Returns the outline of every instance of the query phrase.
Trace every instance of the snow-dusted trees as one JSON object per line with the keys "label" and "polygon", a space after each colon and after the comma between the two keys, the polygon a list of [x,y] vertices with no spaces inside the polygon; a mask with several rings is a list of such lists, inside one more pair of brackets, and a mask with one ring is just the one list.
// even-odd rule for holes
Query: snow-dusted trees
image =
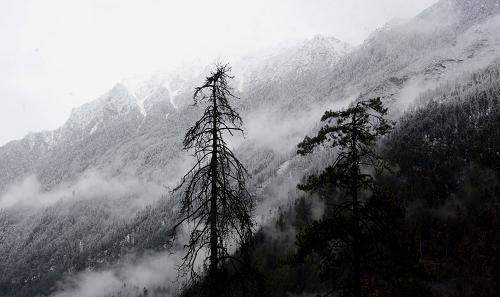
{"label": "snow-dusted trees", "polygon": [[194,98],[196,104],[205,104],[205,110],[200,119],[188,130],[184,140],[184,148],[188,150],[194,150],[196,161],[193,167],[187,172],[178,188],[183,190],[182,208],[181,213],[182,217],[177,226],[185,222],[190,223],[191,229],[182,266],[193,281],[199,278],[195,265],[200,253],[206,253],[205,261],[208,260],[208,274],[206,280],[210,297],[223,296],[222,287],[228,285],[221,283],[225,265],[231,262],[231,267],[245,267],[244,261],[234,256],[230,248],[239,245],[244,248],[251,238],[253,224],[251,214],[254,203],[245,186],[246,170],[227,145],[225,137],[234,133],[241,133],[242,120],[238,113],[231,107],[229,100],[235,98],[228,84],[230,68],[226,65],[217,65],[215,70],[206,79],[203,85],[195,89]]}

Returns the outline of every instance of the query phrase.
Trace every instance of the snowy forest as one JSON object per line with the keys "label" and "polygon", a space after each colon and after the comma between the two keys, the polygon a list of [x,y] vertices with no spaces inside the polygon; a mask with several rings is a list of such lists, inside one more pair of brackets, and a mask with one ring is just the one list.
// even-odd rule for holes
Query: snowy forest
{"label": "snowy forest", "polygon": [[65,123],[58,128],[29,134],[0,146],[0,297],[184,297],[195,296],[342,297],[411,296],[500,297],[500,0],[439,0],[410,19],[394,20],[375,30],[360,45],[351,45],[334,37],[319,35],[245,58],[226,58],[188,65],[160,74],[120,81],[99,98],[73,109]]}

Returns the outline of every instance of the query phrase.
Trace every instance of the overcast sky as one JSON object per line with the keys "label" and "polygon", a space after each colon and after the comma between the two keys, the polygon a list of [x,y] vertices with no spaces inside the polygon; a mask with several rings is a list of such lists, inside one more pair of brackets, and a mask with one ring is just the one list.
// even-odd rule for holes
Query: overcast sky
{"label": "overcast sky", "polygon": [[21,138],[30,131],[52,130],[62,125],[69,115],[72,109],[101,95],[122,79],[137,74],[143,74],[168,68],[180,62],[199,58],[206,59],[214,56],[244,54],[288,41],[310,38],[317,34],[330,35],[355,45],[362,43],[369,33],[395,17],[410,18],[437,0],[249,0],[245,1],[229,0],[135,0],[0,0],[0,103],[0,146],[11,140]]}

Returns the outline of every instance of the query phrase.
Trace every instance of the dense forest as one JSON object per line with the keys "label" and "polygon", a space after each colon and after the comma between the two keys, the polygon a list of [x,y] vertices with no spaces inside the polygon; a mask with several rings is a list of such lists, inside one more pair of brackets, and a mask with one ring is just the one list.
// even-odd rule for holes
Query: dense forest
{"label": "dense forest", "polygon": [[[375,175],[378,195],[365,200],[365,206],[374,210],[383,230],[360,242],[366,253],[362,258],[362,296],[496,296],[500,290],[500,184],[498,178],[500,171],[500,133],[497,126],[500,121],[500,66],[496,64],[481,71],[465,75],[452,83],[447,83],[421,96],[417,105],[400,119],[390,134],[379,139],[376,149],[392,169]],[[261,296],[350,296],[349,290],[333,293],[329,290],[350,273],[346,246],[336,245],[334,239],[344,236],[334,228],[342,228],[341,222],[330,220],[332,196],[341,199],[341,192],[333,186],[310,196],[304,191],[302,197],[282,208],[274,223],[264,226],[254,235],[253,264],[262,274],[266,284]],[[324,250],[316,249],[314,253],[299,259],[296,254],[310,228],[318,234],[328,231],[327,241],[319,235],[312,236],[316,243],[334,246],[329,255],[334,258],[324,260]],[[319,202],[325,206],[320,221],[314,210]]]}

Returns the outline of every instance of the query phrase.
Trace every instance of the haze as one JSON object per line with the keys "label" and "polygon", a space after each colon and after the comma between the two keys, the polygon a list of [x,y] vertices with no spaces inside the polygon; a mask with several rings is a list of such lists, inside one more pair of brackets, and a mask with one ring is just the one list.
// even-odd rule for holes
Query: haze
{"label": "haze", "polygon": [[371,32],[393,18],[410,18],[437,0],[408,1],[404,0],[290,0],[286,1],[270,0],[237,1],[229,0],[197,1],[193,0],[173,1],[147,0],[136,1],[128,0],[48,0],[44,1],[28,0],[2,0],[0,6],[0,146],[12,140],[21,138],[31,131],[51,130],[61,126],[70,114],[71,109],[94,99],[112,87],[114,83],[133,75],[165,70],[190,60],[206,61],[218,56],[238,56],[284,43],[313,37],[318,34],[333,36],[356,45],[360,44]]}

